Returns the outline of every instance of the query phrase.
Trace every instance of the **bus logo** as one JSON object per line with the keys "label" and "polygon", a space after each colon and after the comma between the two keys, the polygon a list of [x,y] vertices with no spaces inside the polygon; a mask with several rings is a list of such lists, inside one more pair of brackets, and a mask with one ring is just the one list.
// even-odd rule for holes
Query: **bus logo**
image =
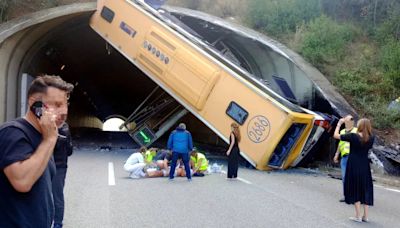
{"label": "bus logo", "polygon": [[264,116],[258,115],[251,119],[247,127],[247,133],[250,140],[256,143],[260,143],[266,140],[268,137],[270,133],[270,123],[268,119]]}

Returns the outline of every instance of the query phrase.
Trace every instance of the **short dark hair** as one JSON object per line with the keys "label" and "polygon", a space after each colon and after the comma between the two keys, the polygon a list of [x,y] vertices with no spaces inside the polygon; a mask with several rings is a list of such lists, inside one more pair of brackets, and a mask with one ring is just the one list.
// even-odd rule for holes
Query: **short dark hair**
{"label": "short dark hair", "polygon": [[60,76],[50,75],[41,75],[34,79],[29,88],[28,93],[28,97],[30,97],[35,94],[38,93],[46,93],[48,87],[53,87],[61,90],[66,92],[68,97],[69,97],[70,93],[73,91],[74,87],[72,84],[68,83],[61,78]]}

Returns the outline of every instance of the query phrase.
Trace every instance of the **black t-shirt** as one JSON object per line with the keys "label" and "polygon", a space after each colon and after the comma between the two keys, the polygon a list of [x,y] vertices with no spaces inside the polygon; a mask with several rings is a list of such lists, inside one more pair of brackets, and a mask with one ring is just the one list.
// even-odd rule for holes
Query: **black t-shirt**
{"label": "black t-shirt", "polygon": [[68,156],[72,155],[73,151],[71,136],[68,124],[66,122],[59,130],[59,134],[63,136],[58,138],[54,151],[54,157],[55,163],[57,168],[67,168],[68,160]]}
{"label": "black t-shirt", "polygon": [[35,128],[24,119],[20,118],[0,126],[0,227],[34,227],[42,228],[51,227],[54,215],[54,208],[52,194],[52,187],[51,180],[55,173],[55,166],[53,158],[50,160],[48,165],[43,174],[36,182],[28,193],[20,193],[15,190],[4,173],[4,168],[16,162],[26,160],[31,156],[42,141],[42,136]]}

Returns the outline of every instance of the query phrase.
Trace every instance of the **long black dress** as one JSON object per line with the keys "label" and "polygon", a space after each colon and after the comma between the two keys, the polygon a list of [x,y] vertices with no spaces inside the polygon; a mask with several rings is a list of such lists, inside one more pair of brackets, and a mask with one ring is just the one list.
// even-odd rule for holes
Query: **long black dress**
{"label": "long black dress", "polygon": [[350,142],[350,152],[346,169],[344,188],[345,202],[348,204],[353,204],[359,202],[362,204],[373,206],[373,187],[372,178],[368,156],[368,151],[372,148],[375,136],[371,136],[368,142],[362,144],[361,138],[358,134],[350,133],[351,134],[340,135],[340,140]]}
{"label": "long black dress", "polygon": [[232,135],[235,139],[235,142],[231,151],[228,157],[228,170],[227,177],[230,178],[237,178],[237,175],[239,163],[239,157],[240,151],[237,140],[236,136],[232,133],[231,132],[230,142],[230,146],[232,142]]}

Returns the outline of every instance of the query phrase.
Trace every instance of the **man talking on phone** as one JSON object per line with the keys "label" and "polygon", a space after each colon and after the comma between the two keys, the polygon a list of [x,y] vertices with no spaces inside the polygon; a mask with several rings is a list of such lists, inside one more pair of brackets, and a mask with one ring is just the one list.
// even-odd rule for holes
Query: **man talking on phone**
{"label": "man talking on phone", "polygon": [[62,126],[66,120],[68,109],[68,98],[73,89],[73,85],[69,84],[57,76],[52,76],[44,75],[36,78],[32,83],[28,91],[28,99],[29,109],[23,118],[16,119],[0,126],[0,227],[51,227],[54,215],[54,207],[52,195],[52,178],[55,173],[55,166],[53,158],[53,151],[58,138],[58,127]]}

